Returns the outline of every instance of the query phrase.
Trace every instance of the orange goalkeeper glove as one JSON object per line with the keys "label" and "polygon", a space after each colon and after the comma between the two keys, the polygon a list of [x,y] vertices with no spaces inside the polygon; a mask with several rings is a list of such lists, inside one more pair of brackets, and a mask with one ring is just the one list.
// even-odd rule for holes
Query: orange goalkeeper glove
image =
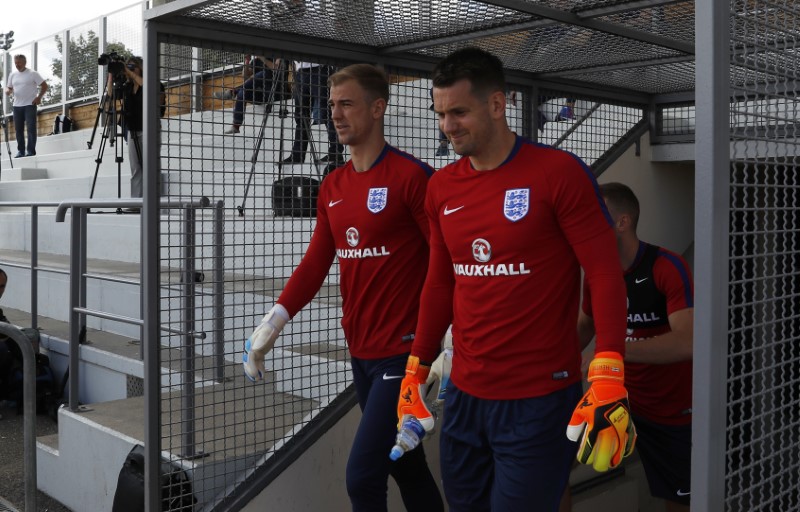
{"label": "orange goalkeeper glove", "polygon": [[635,428],[631,419],[627,391],[624,386],[624,368],[621,356],[615,352],[602,352],[597,354],[589,366],[588,380],[590,387],[574,411],[567,429],[567,437],[573,441],[579,441],[577,460],[584,464],[591,464],[596,471],[604,472],[619,465],[623,458],[632,454],[636,438]]}
{"label": "orange goalkeeper glove", "polygon": [[412,415],[417,418],[427,432],[431,432],[434,427],[434,418],[424,399],[428,387],[427,380],[431,369],[430,365],[422,364],[417,356],[409,356],[407,363],[405,376],[401,384],[397,410],[398,418],[398,429],[402,426],[405,416]]}

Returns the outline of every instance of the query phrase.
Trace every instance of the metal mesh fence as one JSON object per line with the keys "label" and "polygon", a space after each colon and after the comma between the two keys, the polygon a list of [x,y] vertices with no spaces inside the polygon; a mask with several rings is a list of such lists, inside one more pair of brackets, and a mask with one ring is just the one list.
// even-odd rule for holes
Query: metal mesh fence
{"label": "metal mesh fence", "polygon": [[[243,377],[241,363],[242,343],[275,301],[303,255],[315,226],[315,216],[292,216],[277,194],[275,184],[290,183],[303,194],[323,178],[335,136],[325,122],[327,98],[306,98],[307,110],[298,110],[292,94],[298,92],[297,70],[312,63],[323,74],[350,62],[309,60],[308,56],[278,53],[262,48],[244,48],[235,52],[167,37],[159,49],[159,73],[167,89],[168,109],[161,123],[160,163],[162,199],[210,198],[209,209],[161,211],[161,322],[177,334],[163,334],[162,342],[161,448],[191,470],[195,496],[205,505],[236,496],[238,484],[287,455],[280,449],[305,435],[304,429],[351,384],[349,353],[340,325],[341,311],[338,264],[334,263],[323,287],[311,303],[288,324],[267,358],[266,383],[254,385]],[[542,142],[565,148],[594,163],[642,118],[642,107],[616,105],[579,97],[574,104],[552,92],[551,101],[541,107],[548,119],[539,135]],[[385,124],[386,141],[438,168],[458,157],[439,132],[437,115],[432,111],[431,82],[428,73],[386,65],[392,86]],[[507,90],[507,114],[510,128],[525,135],[534,106],[529,87],[513,85]],[[277,66],[266,81],[242,88],[244,55],[260,55]],[[297,132],[311,134],[301,162],[280,163],[298,154],[292,150]],[[285,69],[279,64],[291,62],[293,69]]]}
{"label": "metal mesh fence", "polygon": [[800,510],[800,495],[797,491],[800,469],[797,457],[797,427],[800,416],[800,319],[796,304],[800,293],[798,228],[800,224],[800,169],[798,165],[797,121],[800,110],[794,84],[798,73],[796,7],[792,2],[738,1],[731,2],[731,85],[733,93],[730,116],[733,155],[731,164],[730,223],[729,311],[725,502],[726,511],[779,511]]}
{"label": "metal mesh fence", "polygon": [[640,105],[626,105],[611,103],[600,98],[582,97],[564,97],[564,94],[549,90],[540,90],[540,104],[537,115],[539,126],[543,126],[537,135],[540,142],[574,153],[589,165],[594,166],[632,130],[644,117],[644,108]]}
{"label": "metal mesh fence", "polygon": [[37,49],[37,70],[45,81],[47,81],[49,87],[48,92],[42,99],[42,106],[46,106],[62,102],[62,83],[61,64],[63,61],[63,55],[61,49],[61,37],[57,36],[53,36],[39,41]]}
{"label": "metal mesh fence", "polygon": [[[327,163],[318,162],[329,155],[327,124],[318,122],[326,110],[326,101],[315,105],[299,121],[311,136],[302,163],[277,165],[290,156],[296,127],[294,102],[290,94],[293,73],[279,64],[303,59],[260,48],[244,48],[238,54],[171,43],[162,45],[159,60],[170,100],[167,116],[162,122],[161,166],[164,198],[209,197],[212,208],[161,217],[162,321],[181,333],[206,332],[205,340],[186,334],[163,337],[162,366],[170,370],[162,388],[162,448],[192,466],[194,493],[200,502],[208,504],[229,496],[238,485],[290,441],[350,384],[349,357],[340,327],[341,301],[338,291],[338,270],[335,263],[322,290],[286,327],[267,359],[266,384],[252,384],[243,377],[241,362],[242,343],[274,303],[303,254],[314,227],[315,217],[284,215],[310,212],[283,212],[273,198],[273,183],[286,177],[298,186],[318,184]],[[253,54],[278,66],[263,79],[243,86],[243,55]],[[239,125],[239,133],[224,133]],[[202,76],[191,73],[202,68]],[[239,94],[248,101],[236,101]]]}
{"label": "metal mesh fence", "polygon": [[98,63],[97,58],[99,54],[99,22],[95,20],[69,30],[69,77],[67,93],[67,100],[76,100],[98,95]]}
{"label": "metal mesh fence", "polygon": [[115,12],[107,16],[106,21],[106,38],[108,46],[112,48],[116,45],[121,45],[122,49],[129,51],[132,55],[142,55],[143,50],[142,25],[142,5],[138,4]]}

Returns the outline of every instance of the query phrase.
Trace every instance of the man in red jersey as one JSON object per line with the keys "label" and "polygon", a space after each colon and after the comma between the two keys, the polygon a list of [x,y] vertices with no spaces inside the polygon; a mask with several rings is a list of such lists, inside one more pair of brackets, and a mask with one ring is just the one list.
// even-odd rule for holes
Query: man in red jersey
{"label": "man in red jersey", "polygon": [[[691,271],[682,257],[668,250],[640,241],[636,235],[640,211],[638,199],[630,188],[620,182],[601,185],[600,190],[614,223],[620,260],[627,288],[626,386],[630,394],[630,405],[638,436],[637,446],[652,495],[666,500],[666,510],[670,512],[688,512],[690,499],[693,325],[693,285]],[[592,291],[584,285],[584,298],[578,322],[578,332],[582,345],[587,346],[594,334]]]}
{"label": "man in red jersey", "polygon": [[[439,342],[452,320],[453,360],[441,434],[440,456],[445,495],[451,511],[557,511],[577,447],[580,460],[602,471],[617,465],[632,447],[634,437],[628,417],[623,371],[625,291],[609,219],[590,169],[574,155],[526,140],[509,131],[505,113],[505,80],[501,61],[483,50],[468,48],[456,51],[438,63],[433,72],[434,111],[455,152],[465,157],[439,170],[429,182],[425,206],[431,227],[429,268],[421,298],[419,320],[398,403],[398,417],[414,415],[428,428],[434,422],[422,399],[429,368],[439,352]],[[598,351],[589,380],[593,384],[581,402],[580,348],[575,327],[578,316],[581,266],[585,271],[596,300]],[[569,423],[569,436],[581,442],[578,447],[564,435]]]}
{"label": "man in red jersey", "polygon": [[328,175],[322,182],[318,198],[316,226],[305,254],[274,306],[246,342],[243,363],[246,376],[252,380],[262,380],[265,372],[264,355],[271,350],[284,324],[311,301],[320,288],[335,257],[339,260],[343,316],[342,325],[349,347],[354,380],[362,415],[347,465],[347,487],[353,510],[373,512],[387,509],[387,481],[390,474],[395,478],[407,509],[417,511],[442,511],[443,504],[438,488],[427,465],[422,447],[411,451],[394,463],[388,457],[396,436],[395,403],[416,327],[420,293],[427,269],[429,228],[423,205],[426,187],[433,170],[426,164],[387,144],[384,137],[384,116],[389,96],[389,85],[385,73],[371,65],[355,64],[342,69],[329,78],[332,117],[340,142],[350,146],[351,160]]}

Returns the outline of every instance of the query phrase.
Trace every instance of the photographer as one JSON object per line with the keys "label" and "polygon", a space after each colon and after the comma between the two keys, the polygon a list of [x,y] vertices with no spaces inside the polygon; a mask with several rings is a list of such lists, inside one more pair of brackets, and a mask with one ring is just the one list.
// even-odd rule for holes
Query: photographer
{"label": "photographer", "polygon": [[[137,198],[142,196],[143,185],[142,148],[143,120],[143,62],[140,57],[132,56],[127,59],[122,71],[126,80],[122,85],[123,114],[122,119],[124,123],[123,132],[127,134],[128,152],[131,171],[131,197]],[[161,117],[165,112],[166,98],[163,84],[159,84],[160,88],[159,104]],[[113,88],[114,74],[109,65],[109,88]],[[140,209],[135,208],[127,210],[136,214]]]}

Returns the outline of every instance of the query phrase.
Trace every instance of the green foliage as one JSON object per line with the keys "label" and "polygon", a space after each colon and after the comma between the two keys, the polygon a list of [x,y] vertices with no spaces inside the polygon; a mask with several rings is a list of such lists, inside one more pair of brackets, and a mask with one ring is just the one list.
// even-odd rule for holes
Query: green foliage
{"label": "green foliage", "polygon": [[[69,99],[74,99],[98,95],[98,74],[105,71],[105,66],[98,66],[99,48],[99,39],[96,33],[90,30],[85,34],[70,38],[68,48],[70,63],[69,76],[67,80],[69,88]],[[44,104],[58,103],[62,101],[61,79],[63,79],[63,63],[62,58],[54,58],[51,63],[51,70],[54,78],[44,99]],[[134,54],[121,42],[107,43],[105,53],[116,52],[121,58],[126,59]],[[64,45],[61,36],[55,36],[56,43],[60,55],[64,55]]]}

